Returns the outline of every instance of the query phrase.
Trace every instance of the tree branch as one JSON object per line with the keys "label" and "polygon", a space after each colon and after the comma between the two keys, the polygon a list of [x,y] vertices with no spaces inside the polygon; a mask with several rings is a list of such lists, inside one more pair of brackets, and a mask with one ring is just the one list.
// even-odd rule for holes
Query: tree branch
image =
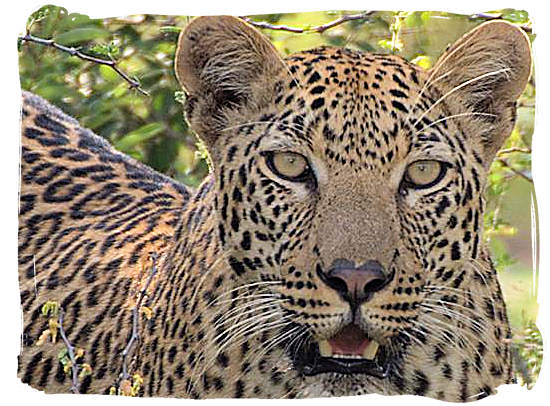
{"label": "tree branch", "polygon": [[157,253],[151,253],[152,265],[151,272],[143,288],[140,293],[138,300],[132,311],[132,334],[127,344],[122,353],[123,364],[122,365],[122,380],[129,380],[128,365],[128,357],[132,350],[136,340],[139,340],[139,333],[138,329],[139,325],[139,311],[143,300],[151,283],[152,280],[157,272]]}
{"label": "tree branch", "polygon": [[511,153],[517,152],[526,153],[530,153],[532,152],[530,148],[511,147],[511,148],[504,149],[500,150],[497,154],[499,157],[506,154]]}
{"label": "tree branch", "polygon": [[[503,19],[503,14],[501,13],[479,13],[471,15],[470,14],[470,19],[482,19],[487,21]],[[519,28],[528,33],[532,33],[532,27],[528,25],[522,24],[524,25],[518,25]]]}
{"label": "tree branch", "polygon": [[311,32],[322,33],[332,28],[349,21],[366,19],[372,15],[375,11],[365,11],[361,13],[349,15],[344,15],[328,23],[308,28],[301,28],[282,25],[276,25],[263,21],[255,21],[245,16],[240,17],[242,20],[256,27],[266,29],[284,31],[296,33],[304,33]]}
{"label": "tree branch", "polygon": [[61,307],[59,310],[58,321],[59,326],[58,327],[61,337],[67,349],[67,352],[71,363],[72,377],[72,384],[70,389],[73,393],[78,394],[79,392],[79,385],[80,385],[78,377],[78,368],[74,351],[74,348],[66,336],[63,326],[64,311]]}
{"label": "tree branch", "polygon": [[518,170],[512,167],[505,159],[497,157],[496,160],[516,175],[520,176],[522,178],[531,183],[533,183],[533,179],[529,176]]}
{"label": "tree branch", "polygon": [[53,40],[40,38],[27,33],[25,36],[19,37],[19,40],[23,42],[30,42],[53,48],[69,54],[82,60],[91,62],[96,64],[108,66],[118,74],[123,79],[129,84],[130,88],[135,89],[144,95],[148,96],[149,95],[146,91],[142,89],[140,84],[138,81],[131,78],[119,68],[116,61],[112,60],[107,60],[99,58],[83,53],[79,49],[72,47],[68,47],[57,43]]}

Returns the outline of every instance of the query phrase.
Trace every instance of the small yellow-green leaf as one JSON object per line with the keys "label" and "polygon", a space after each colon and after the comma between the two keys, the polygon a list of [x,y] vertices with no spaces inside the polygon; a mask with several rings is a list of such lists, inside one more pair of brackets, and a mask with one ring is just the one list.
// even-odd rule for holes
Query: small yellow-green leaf
{"label": "small yellow-green leaf", "polygon": [[429,56],[420,55],[410,61],[412,62],[411,63],[415,64],[426,70],[430,69],[433,65],[433,61],[432,60]]}
{"label": "small yellow-green leaf", "polygon": [[105,80],[110,81],[114,81],[119,79],[118,75],[111,67],[104,65],[100,65],[99,67],[99,71],[101,75]]}

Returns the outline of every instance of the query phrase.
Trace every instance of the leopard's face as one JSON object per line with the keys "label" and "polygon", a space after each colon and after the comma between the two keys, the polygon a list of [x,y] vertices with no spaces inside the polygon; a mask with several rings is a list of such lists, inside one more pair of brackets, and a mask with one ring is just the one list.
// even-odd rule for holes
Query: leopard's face
{"label": "leopard's face", "polygon": [[[497,64],[489,70],[463,69],[471,62],[467,46],[482,46],[482,42],[464,39],[464,43],[449,51],[432,71],[424,71],[400,58],[332,48],[322,48],[297,54],[283,61],[253,32],[247,32],[247,41],[257,41],[259,57],[248,50],[231,63],[225,76],[219,74],[224,54],[233,55],[243,28],[227,27],[231,39],[208,36],[213,28],[196,25],[180,43],[180,79],[189,92],[187,118],[203,137],[211,153],[216,184],[217,231],[228,263],[242,285],[256,286],[259,297],[265,295],[258,309],[278,332],[277,339],[293,369],[306,385],[320,385],[316,393],[346,394],[382,390],[386,378],[398,383],[415,347],[430,347],[458,332],[440,320],[439,302],[456,303],[454,311],[474,300],[465,286],[489,266],[482,242],[483,191],[491,158],[513,126],[513,102],[521,90],[502,77]],[[211,63],[203,52],[218,43],[225,44]],[[474,330],[479,320],[463,318],[464,330]],[[515,73],[526,80],[527,68]]]}
{"label": "leopard's face", "polygon": [[[431,75],[396,57],[380,56],[368,57],[356,52],[325,48],[292,57],[288,60],[290,75],[282,75],[274,88],[270,105],[260,114],[252,114],[229,123],[218,147],[221,153],[213,158],[217,181],[218,232],[232,268],[247,284],[262,280],[267,291],[274,293],[283,319],[288,322],[288,329],[309,335],[313,345],[294,357],[294,362],[309,375],[326,371],[385,373],[387,358],[399,356],[399,345],[426,331],[425,313],[431,313],[431,296],[443,292],[452,296],[464,280],[464,262],[476,260],[480,254],[482,192],[485,180],[481,146],[465,134],[453,116],[460,113],[435,102],[443,95],[437,88],[426,86]],[[341,358],[352,364],[346,368],[337,363]],[[375,368],[369,360],[379,361]]]}

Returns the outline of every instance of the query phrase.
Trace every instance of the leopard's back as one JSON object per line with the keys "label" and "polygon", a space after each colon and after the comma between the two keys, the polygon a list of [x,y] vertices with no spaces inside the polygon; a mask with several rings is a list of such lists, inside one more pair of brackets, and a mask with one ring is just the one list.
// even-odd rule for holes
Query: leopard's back
{"label": "leopard's back", "polygon": [[19,276],[24,326],[19,368],[19,374],[24,382],[49,391],[67,392],[70,377],[56,357],[63,346],[59,337],[55,344],[49,340],[41,345],[37,342],[41,334],[48,329],[48,318],[42,315],[42,307],[48,300],[58,303],[65,313],[63,327],[69,341],[74,346],[85,350],[85,360],[95,365],[92,375],[83,380],[81,391],[86,391],[93,380],[94,392],[104,392],[118,374],[121,365],[120,354],[128,339],[131,313],[125,310],[132,306],[147,280],[153,253],[157,267],[161,268],[171,247],[176,227],[190,196],[185,187],[116,151],[102,138],[79,126],[78,122],[33,94],[24,92],[22,114],[21,174],[19,220]]}

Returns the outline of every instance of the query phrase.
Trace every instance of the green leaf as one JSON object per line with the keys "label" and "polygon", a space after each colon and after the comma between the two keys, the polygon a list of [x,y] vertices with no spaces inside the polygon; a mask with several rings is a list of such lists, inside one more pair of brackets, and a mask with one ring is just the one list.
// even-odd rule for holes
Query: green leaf
{"label": "green leaf", "polygon": [[109,36],[110,32],[106,30],[99,28],[88,27],[84,28],[77,28],[60,34],[54,37],[55,42],[64,45],[70,45],[105,38]]}
{"label": "green leaf", "polygon": [[110,82],[114,82],[120,79],[119,78],[118,74],[109,66],[105,65],[100,65],[99,67],[99,71],[102,77],[106,80]]}
{"label": "green leaf", "polygon": [[164,131],[164,125],[158,122],[154,122],[145,125],[127,134],[114,143],[115,148],[124,152],[129,151],[139,144],[145,141],[152,139],[163,131]]}
{"label": "green leaf", "polygon": [[527,12],[522,10],[506,10],[503,14],[503,19],[505,19],[511,22],[518,23],[527,23],[529,20],[529,16]]}
{"label": "green leaf", "polygon": [[58,360],[64,365],[65,365],[68,359],[68,350],[66,347],[62,347],[58,353]]}
{"label": "green leaf", "polygon": [[163,26],[159,28],[162,33],[178,33],[182,30],[181,29],[180,27],[172,26]]}

